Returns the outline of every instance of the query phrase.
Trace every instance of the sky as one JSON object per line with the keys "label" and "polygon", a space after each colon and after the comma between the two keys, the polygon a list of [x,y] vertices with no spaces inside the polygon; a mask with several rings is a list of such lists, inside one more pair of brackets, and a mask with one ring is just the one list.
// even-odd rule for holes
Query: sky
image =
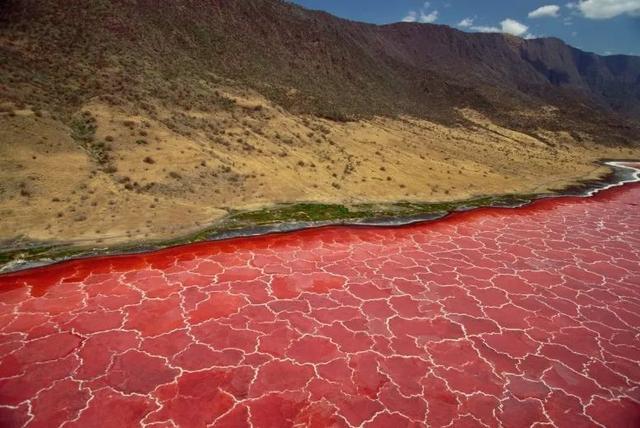
{"label": "sky", "polygon": [[504,32],[527,38],[544,37],[557,37],[578,48],[603,55],[623,54],[640,56],[640,0],[580,0],[555,2],[550,0],[431,0],[426,2],[421,0],[291,0],[310,9],[323,10],[343,18],[379,24],[386,24],[401,21],[433,23],[446,25],[468,32]]}

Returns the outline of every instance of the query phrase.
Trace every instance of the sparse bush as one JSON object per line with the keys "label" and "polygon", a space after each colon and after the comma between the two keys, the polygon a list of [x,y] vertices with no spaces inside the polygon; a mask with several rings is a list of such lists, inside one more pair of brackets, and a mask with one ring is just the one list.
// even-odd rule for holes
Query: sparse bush
{"label": "sparse bush", "polygon": [[97,128],[94,121],[91,120],[87,116],[83,115],[81,118],[77,118],[72,121],[70,126],[71,128],[71,134],[74,139],[82,144],[86,144],[92,141],[95,137],[95,133]]}

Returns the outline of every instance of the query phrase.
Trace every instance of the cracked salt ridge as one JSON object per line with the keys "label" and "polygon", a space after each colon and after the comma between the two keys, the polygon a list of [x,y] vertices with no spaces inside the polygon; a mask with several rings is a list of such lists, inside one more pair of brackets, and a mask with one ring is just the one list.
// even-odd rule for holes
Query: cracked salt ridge
{"label": "cracked salt ridge", "polygon": [[[576,186],[574,190],[568,189],[561,193],[542,196],[536,199],[520,203],[498,204],[487,207],[467,207],[461,206],[450,212],[433,213],[406,217],[379,218],[356,220],[334,220],[314,222],[292,222],[220,232],[206,236],[204,241],[219,241],[231,239],[252,237],[280,233],[287,233],[310,229],[335,226],[366,227],[399,227],[439,220],[456,213],[485,208],[517,208],[525,206],[542,199],[572,196],[590,197],[601,191],[631,183],[640,181],[640,170],[629,165],[638,163],[634,161],[609,161],[605,160],[601,163],[612,167],[612,173],[606,179],[589,183],[586,189],[582,186]],[[0,275],[8,273],[61,263],[70,260],[76,260],[97,257],[137,254],[152,252],[172,247],[155,246],[140,246],[133,250],[114,252],[107,251],[99,252],[87,252],[82,254],[60,259],[42,259],[37,261],[16,259],[0,267]],[[189,245],[193,243],[188,243],[175,246]]]}
{"label": "cracked salt ridge", "polygon": [[640,186],[632,185],[590,197],[541,200],[519,210],[479,209],[435,222],[394,229],[334,227],[287,234],[190,245],[149,254],[80,260],[0,277],[0,426],[9,426],[302,426],[638,426],[640,422],[640,214]]}

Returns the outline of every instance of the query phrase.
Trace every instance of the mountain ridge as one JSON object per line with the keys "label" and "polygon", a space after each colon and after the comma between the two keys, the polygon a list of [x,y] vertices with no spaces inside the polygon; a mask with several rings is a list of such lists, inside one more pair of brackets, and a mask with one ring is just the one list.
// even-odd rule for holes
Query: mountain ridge
{"label": "mountain ridge", "polygon": [[[444,122],[458,121],[457,108],[472,107],[489,114],[503,124],[521,129],[538,126],[557,127],[554,121],[598,134],[597,127],[611,125],[615,128],[637,125],[640,114],[640,58],[624,56],[604,57],[585,52],[552,38],[527,40],[503,34],[467,33],[441,25],[406,23],[378,25],[346,20],[278,0],[223,0],[213,3],[201,0],[182,0],[170,3],[153,0],[103,0],[96,2],[72,0],[65,11],[57,7],[57,1],[7,0],[0,13],[1,37],[12,38],[11,28],[25,28],[22,34],[28,42],[50,52],[62,51],[73,57],[89,54],[78,61],[94,71],[104,58],[91,58],[91,43],[102,47],[107,55],[118,56],[128,50],[149,63],[156,73],[166,78],[190,68],[197,79],[210,79],[208,72],[243,82],[289,110],[341,120],[362,116],[407,114]],[[536,124],[526,123],[513,111],[542,108],[545,104],[559,109],[558,116]],[[58,80],[72,80],[76,71],[65,70],[67,75]],[[88,88],[81,83],[73,82],[80,94]],[[123,66],[141,70],[135,60]],[[171,60],[180,65],[181,70],[172,70]],[[34,24],[50,23],[39,30]],[[67,33],[56,40],[56,31]],[[89,96],[100,95],[89,88]]]}

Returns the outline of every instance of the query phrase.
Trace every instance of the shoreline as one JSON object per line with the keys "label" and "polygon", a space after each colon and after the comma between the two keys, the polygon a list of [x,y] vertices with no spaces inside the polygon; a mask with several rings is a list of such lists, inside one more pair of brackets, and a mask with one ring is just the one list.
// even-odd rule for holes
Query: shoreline
{"label": "shoreline", "polygon": [[[0,252],[0,276],[35,268],[48,266],[80,259],[147,253],[202,242],[213,242],[241,238],[246,238],[334,226],[359,227],[399,227],[442,219],[452,214],[483,208],[515,208],[525,206],[539,200],[570,196],[579,197],[590,197],[604,190],[640,181],[640,169],[628,165],[638,163],[638,160],[622,160],[602,159],[599,164],[610,168],[610,173],[598,180],[586,180],[579,184],[551,192],[521,195],[508,194],[441,203],[420,203],[400,202],[393,204],[365,204],[348,207],[341,205],[332,205],[305,203],[276,205],[268,209],[253,211],[233,211],[218,222],[190,235],[162,241],[133,242],[129,244],[108,246],[103,248],[82,246],[72,243],[35,243],[18,248]],[[299,221],[300,216],[309,217],[309,221]],[[322,220],[315,219],[317,215],[330,217]]]}

